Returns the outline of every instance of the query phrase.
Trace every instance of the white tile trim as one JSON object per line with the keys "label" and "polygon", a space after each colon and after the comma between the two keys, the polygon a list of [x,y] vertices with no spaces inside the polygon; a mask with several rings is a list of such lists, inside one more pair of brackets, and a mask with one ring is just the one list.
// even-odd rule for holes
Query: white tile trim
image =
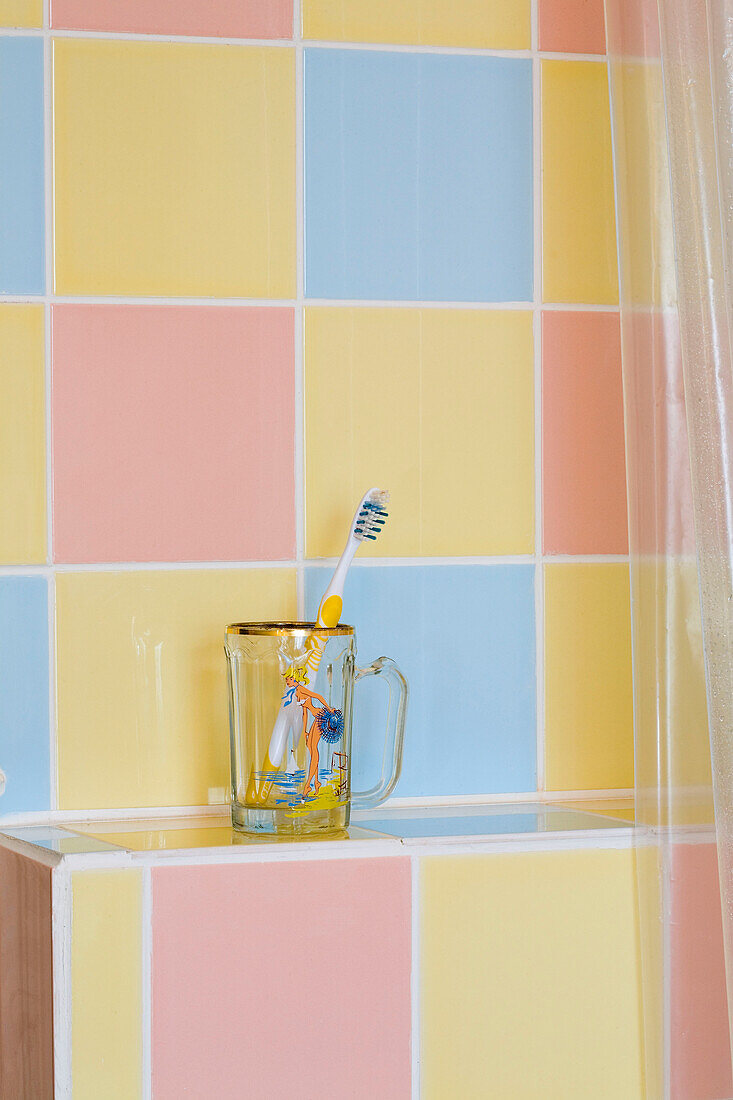
{"label": "white tile trim", "polygon": [[142,869],[141,922],[141,995],[142,1063],[142,1100],[151,1100],[152,1096],[152,886],[152,872],[149,866]]}
{"label": "white tile trim", "polygon": [[72,1100],[72,1059],[71,1055],[72,1029],[71,1009],[72,1005],[71,960],[72,908],[71,870],[63,863],[52,872],[52,925],[53,947],[53,1016],[54,1038],[54,1100]]}

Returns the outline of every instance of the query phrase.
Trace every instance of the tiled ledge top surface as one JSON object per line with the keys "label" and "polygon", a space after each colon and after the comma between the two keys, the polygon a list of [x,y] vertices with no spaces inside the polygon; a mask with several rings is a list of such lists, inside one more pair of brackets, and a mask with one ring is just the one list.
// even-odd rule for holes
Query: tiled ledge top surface
{"label": "tiled ledge top surface", "polygon": [[576,804],[529,803],[517,804],[494,803],[466,806],[411,806],[407,808],[387,808],[354,813],[350,827],[341,835],[296,841],[270,837],[250,837],[232,830],[228,813],[178,816],[101,821],[0,828],[0,843],[21,849],[25,854],[55,864],[67,859],[73,866],[83,857],[83,866],[134,861],[141,855],[167,860],[188,853],[195,862],[229,860],[235,855],[244,858],[298,858],[298,854],[341,857],[346,854],[377,855],[415,849],[442,851],[452,848],[541,847],[552,841],[562,846],[629,842],[633,832],[632,802],[618,799]]}

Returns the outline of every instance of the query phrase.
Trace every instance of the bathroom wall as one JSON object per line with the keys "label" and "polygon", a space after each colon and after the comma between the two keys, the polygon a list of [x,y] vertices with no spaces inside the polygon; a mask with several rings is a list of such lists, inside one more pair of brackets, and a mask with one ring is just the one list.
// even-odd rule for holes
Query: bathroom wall
{"label": "bathroom wall", "polygon": [[[226,799],[228,760],[222,630],[228,620],[312,615],[360,494],[375,483],[392,490],[391,518],[382,539],[362,554],[347,588],[344,617],[357,625],[362,658],[390,652],[409,675],[412,697],[401,797],[454,796],[626,788],[633,785],[625,484],[615,236],[605,41],[601,0],[442,0],[393,4],[363,0],[218,0],[113,3],[109,0],[0,1],[0,186],[0,765],[7,778],[0,814],[217,803]],[[382,700],[374,689],[361,706],[358,782],[375,766]]]}

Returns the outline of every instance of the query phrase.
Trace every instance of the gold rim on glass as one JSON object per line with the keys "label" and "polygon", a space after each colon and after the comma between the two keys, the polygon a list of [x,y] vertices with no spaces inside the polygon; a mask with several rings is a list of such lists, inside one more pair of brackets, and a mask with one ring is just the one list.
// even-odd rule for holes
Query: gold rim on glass
{"label": "gold rim on glass", "polygon": [[226,633],[234,635],[271,636],[284,636],[301,637],[312,635],[317,637],[344,636],[353,636],[355,627],[343,624],[333,627],[323,627],[311,622],[244,622],[229,624],[226,628]]}

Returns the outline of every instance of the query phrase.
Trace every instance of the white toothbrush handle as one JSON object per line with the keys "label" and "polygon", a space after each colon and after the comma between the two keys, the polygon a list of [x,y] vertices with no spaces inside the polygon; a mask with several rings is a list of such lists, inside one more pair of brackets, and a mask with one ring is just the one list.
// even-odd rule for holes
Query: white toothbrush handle
{"label": "white toothbrush handle", "polygon": [[279,768],[285,751],[288,736],[291,726],[295,729],[298,716],[301,712],[299,707],[295,703],[281,704],[274,725],[268,751],[269,763],[275,768]]}

